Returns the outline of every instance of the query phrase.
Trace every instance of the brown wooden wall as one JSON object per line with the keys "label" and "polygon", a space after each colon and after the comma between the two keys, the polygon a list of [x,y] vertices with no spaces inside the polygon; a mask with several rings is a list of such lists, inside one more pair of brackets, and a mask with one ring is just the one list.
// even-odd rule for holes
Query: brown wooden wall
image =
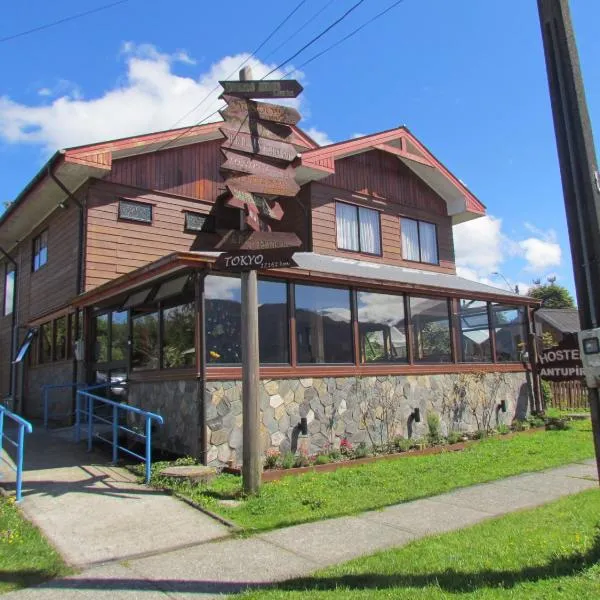
{"label": "brown wooden wall", "polygon": [[185,147],[177,148],[114,160],[107,181],[209,201],[214,201],[224,188],[219,172],[219,167],[223,160],[220,150],[221,140],[213,140]]}
{"label": "brown wooden wall", "polygon": [[[211,207],[210,203],[166,195],[96,180],[90,188],[88,195],[86,226],[86,242],[85,287],[86,291],[174,252],[189,250],[196,235],[184,232],[184,210],[207,214]],[[118,219],[118,204],[120,198],[152,204],[153,208],[153,224],[140,223]]]}
{"label": "brown wooden wall", "polygon": [[[312,230],[313,252],[335,254],[353,258],[364,256],[367,260],[408,267],[451,273],[456,273],[451,219],[447,214],[446,203],[394,156],[376,150],[336,161],[336,173],[316,183],[310,184],[312,208]],[[379,210],[381,215],[382,257],[377,257],[337,249],[335,199]],[[439,266],[412,262],[403,260],[401,252],[400,217],[409,217],[435,223],[437,227],[439,254]]]}

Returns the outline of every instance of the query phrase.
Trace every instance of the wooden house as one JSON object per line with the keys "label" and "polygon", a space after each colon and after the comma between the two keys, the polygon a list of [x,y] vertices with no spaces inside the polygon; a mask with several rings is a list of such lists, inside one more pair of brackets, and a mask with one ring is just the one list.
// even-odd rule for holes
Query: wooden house
{"label": "wooden house", "polygon": [[[423,435],[426,421],[407,429],[415,408],[440,413],[444,429],[474,429],[473,402],[460,391],[472,380],[482,387],[476,401],[508,406],[507,415],[495,411],[496,420],[507,420],[533,403],[522,358],[530,336],[529,309],[536,301],[456,276],[452,226],[485,215],[485,207],[405,126],[321,147],[299,128],[294,129],[296,180],[302,188],[295,198],[281,200],[286,214],[272,229],[296,232],[303,244],[295,256],[298,267],[259,272],[261,388],[261,437],[264,449],[293,450],[300,418],[307,418],[312,452],[338,444],[343,437],[354,443],[374,442],[386,406],[394,406],[393,435]],[[75,382],[111,382],[114,396],[164,416],[165,424],[155,437],[159,445],[175,453],[194,455],[211,464],[239,463],[241,450],[240,280],[214,270],[215,253],[192,250],[197,236],[211,218],[222,188],[219,123],[65,149],[55,153],[0,218],[2,313],[0,317],[0,391],[26,417],[42,416],[41,385]],[[72,410],[72,391],[61,395],[64,412]]]}

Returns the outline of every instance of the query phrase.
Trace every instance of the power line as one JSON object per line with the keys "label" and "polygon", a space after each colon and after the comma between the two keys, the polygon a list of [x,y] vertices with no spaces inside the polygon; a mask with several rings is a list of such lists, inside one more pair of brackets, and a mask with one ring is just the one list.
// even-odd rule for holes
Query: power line
{"label": "power line", "polygon": [[261,79],[266,79],[270,75],[284,66],[295,58],[338,24],[342,21],[352,12],[366,0],[359,0],[340,17],[308,42],[299,50],[287,59],[274,68]]}
{"label": "power line", "polygon": [[[306,0],[301,0],[296,6],[244,61],[230,74],[225,79],[229,79],[235,75],[245,64],[261,50],[264,46],[299,9],[305,4]],[[195,124],[190,126],[173,139],[168,141],[163,145],[159,147],[156,151],[162,150],[185,135],[193,128],[201,124],[219,112],[223,107],[221,107]],[[213,88],[197,104],[174,123],[169,129],[173,128],[184,120],[188,116],[194,112],[216,91],[221,87],[219,83]]]}
{"label": "power line", "polygon": [[296,71],[304,67],[352,37],[370,24],[384,15],[403,2],[405,0],[396,0],[396,1],[379,13],[375,15],[370,19],[339,40],[313,56],[298,66],[291,70],[283,76],[284,78]]}
{"label": "power line", "polygon": [[91,14],[97,13],[128,2],[130,0],[120,0],[83,12],[79,13],[60,19],[56,21],[39,26],[14,34],[1,38],[0,39],[0,43],[8,41],[50,28],[61,24],[87,16]]}

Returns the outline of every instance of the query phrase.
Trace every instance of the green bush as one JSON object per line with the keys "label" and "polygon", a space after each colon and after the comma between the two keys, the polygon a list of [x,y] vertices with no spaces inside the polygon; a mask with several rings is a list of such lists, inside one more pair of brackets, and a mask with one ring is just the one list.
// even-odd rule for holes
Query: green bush
{"label": "green bush", "polygon": [[541,379],[540,383],[542,396],[543,400],[543,404],[546,408],[551,406],[553,399],[552,390],[551,386],[549,382]]}
{"label": "green bush", "polygon": [[447,439],[447,443],[450,444],[454,444],[458,443],[463,440],[463,435],[461,432],[453,431],[448,434]]}
{"label": "green bush", "polygon": [[328,454],[329,458],[333,461],[336,461],[340,459],[341,457],[341,453],[339,450],[333,449]]}
{"label": "green bush", "polygon": [[358,459],[359,458],[363,458],[368,456],[369,452],[368,448],[365,442],[361,442],[355,447],[354,452],[354,458]]}
{"label": "green bush", "polygon": [[310,461],[309,457],[305,454],[301,452],[299,452],[295,457],[294,463],[293,466],[297,468],[304,467],[306,467],[310,465]]}
{"label": "green bush", "polygon": [[441,435],[441,425],[440,427],[441,420],[439,414],[430,411],[427,415],[428,432],[426,437],[428,442],[432,445],[440,444],[442,438]]}
{"label": "green bush", "polygon": [[537,415],[530,415],[527,419],[527,420],[531,428],[543,427],[545,424],[544,418]]}
{"label": "green bush", "polygon": [[290,452],[286,452],[280,459],[279,465],[280,463],[281,468],[285,469],[289,469],[294,467],[296,460],[294,453]]}
{"label": "green bush", "polygon": [[317,465],[321,465],[328,464],[332,462],[330,456],[323,454],[319,454],[315,459],[314,464]]}
{"label": "green bush", "polygon": [[527,430],[531,427],[528,421],[520,420],[514,420],[512,426],[513,431],[519,432]]}
{"label": "green bush", "polygon": [[397,436],[399,437],[394,438],[393,442],[394,450],[398,452],[405,452],[411,449],[413,445],[413,441],[412,441],[401,436]]}
{"label": "green bush", "polygon": [[571,426],[568,420],[564,418],[548,418],[546,421],[546,430],[567,430],[571,428]]}
{"label": "green bush", "polygon": [[503,435],[509,434],[511,430],[509,426],[503,423],[497,426],[496,430],[498,434]]}
{"label": "green bush", "polygon": [[471,438],[474,440],[478,440],[486,438],[488,435],[488,431],[483,429],[479,429],[471,434]]}

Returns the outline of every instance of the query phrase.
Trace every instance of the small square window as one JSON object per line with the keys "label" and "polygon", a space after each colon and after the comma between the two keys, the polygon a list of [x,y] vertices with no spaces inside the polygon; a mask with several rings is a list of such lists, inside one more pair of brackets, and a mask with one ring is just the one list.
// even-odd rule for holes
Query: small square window
{"label": "small square window", "polygon": [[186,211],[184,212],[185,220],[184,230],[188,232],[214,232],[214,217],[210,215]]}
{"label": "small square window", "polygon": [[152,223],[152,205],[128,200],[120,199],[119,202],[119,210],[118,215],[120,219],[128,220],[145,223]]}
{"label": "small square window", "polygon": [[44,230],[41,234],[34,238],[33,243],[32,268],[34,272],[38,270],[46,264],[48,260],[48,230]]}

